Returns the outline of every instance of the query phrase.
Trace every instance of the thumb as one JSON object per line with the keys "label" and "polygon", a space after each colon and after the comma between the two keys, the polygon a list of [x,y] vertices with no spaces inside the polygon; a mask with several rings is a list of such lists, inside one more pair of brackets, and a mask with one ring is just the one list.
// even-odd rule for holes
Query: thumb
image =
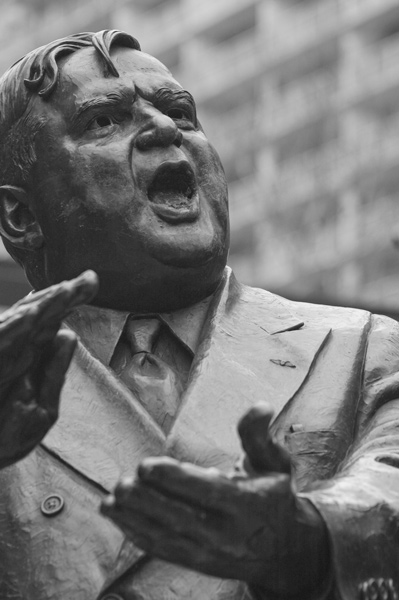
{"label": "thumb", "polygon": [[273,415],[273,411],[267,403],[262,403],[255,406],[246,413],[238,423],[238,430],[241,440],[242,446],[246,454],[245,462],[249,462],[249,465],[255,473],[259,475],[268,472],[291,473],[291,468],[290,457],[288,452],[273,440],[270,434],[269,425]]}

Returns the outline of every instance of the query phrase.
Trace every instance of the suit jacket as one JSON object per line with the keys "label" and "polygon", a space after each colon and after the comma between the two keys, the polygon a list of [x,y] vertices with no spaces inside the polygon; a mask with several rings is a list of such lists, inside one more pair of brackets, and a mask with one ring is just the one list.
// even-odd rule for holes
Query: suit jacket
{"label": "suit jacket", "polygon": [[369,578],[399,586],[399,324],[385,317],[373,316],[365,311],[290,302],[262,290],[241,286],[228,269],[210,305],[178,417],[167,438],[115,374],[80,342],[62,393],[60,419],[37,449],[22,461],[0,473],[0,599],[8,600],[95,600],[100,598],[133,600],[241,600],[252,598],[244,583],[218,580],[151,558],[126,539],[116,526],[97,512],[101,500],[123,475],[134,473],[139,462],[146,456],[165,454],[198,464],[230,470],[241,454],[235,423],[250,406],[266,399],[274,408],[273,434],[291,452],[298,492],[311,499],[326,521],[331,540],[332,566],[331,581],[311,598],[357,599]]}

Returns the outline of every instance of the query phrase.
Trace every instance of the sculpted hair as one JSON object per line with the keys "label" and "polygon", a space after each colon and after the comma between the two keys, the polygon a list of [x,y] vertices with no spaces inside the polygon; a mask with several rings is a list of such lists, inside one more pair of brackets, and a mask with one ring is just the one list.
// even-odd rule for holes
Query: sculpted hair
{"label": "sculpted hair", "polygon": [[[110,56],[111,46],[128,47],[137,50],[141,50],[139,42],[129,34],[116,30],[104,30],[96,33],[86,32],[72,35],[56,40],[29,53],[12,65],[0,79],[0,185],[11,185],[20,186],[27,182],[32,168],[36,160],[35,145],[35,136],[46,122],[31,115],[31,99],[38,95],[44,102],[48,100],[56,88],[59,80],[59,68],[58,61],[63,57],[90,46],[94,47],[104,64],[104,76],[120,76]],[[5,247],[14,259],[21,263],[24,256],[5,239]]]}
{"label": "sculpted hair", "polygon": [[115,30],[105,30],[96,33],[86,32],[72,35],[54,41],[31,52],[12,65],[0,80],[0,184],[17,185],[26,181],[31,167],[35,160],[34,138],[43,123],[33,121],[29,113],[30,100],[35,93],[45,101],[57,87],[59,71],[58,62],[60,58],[92,45],[104,62],[104,75],[120,76],[110,56],[110,50],[113,45],[128,47],[137,50],[141,49],[138,41],[129,34]]}

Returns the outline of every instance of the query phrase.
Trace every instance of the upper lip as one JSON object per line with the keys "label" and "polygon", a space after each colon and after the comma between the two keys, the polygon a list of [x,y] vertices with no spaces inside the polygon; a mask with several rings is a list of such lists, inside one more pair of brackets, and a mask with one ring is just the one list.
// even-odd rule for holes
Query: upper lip
{"label": "upper lip", "polygon": [[185,196],[190,199],[196,191],[197,187],[195,175],[193,169],[188,161],[181,161],[173,162],[169,161],[161,164],[156,170],[151,180],[148,190],[148,196],[150,200],[154,200],[156,195],[161,192],[170,192]]}

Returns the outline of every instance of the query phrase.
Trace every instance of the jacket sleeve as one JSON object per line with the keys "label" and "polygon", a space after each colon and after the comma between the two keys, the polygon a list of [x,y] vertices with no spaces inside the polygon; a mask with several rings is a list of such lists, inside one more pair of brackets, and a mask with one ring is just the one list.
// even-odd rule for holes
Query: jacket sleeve
{"label": "jacket sleeve", "polygon": [[362,392],[360,396],[353,442],[347,455],[332,479],[314,484],[301,495],[311,500],[325,520],[330,536],[333,566],[334,588],[327,597],[343,600],[392,600],[399,597],[399,324],[386,317],[373,316],[364,365]]}

